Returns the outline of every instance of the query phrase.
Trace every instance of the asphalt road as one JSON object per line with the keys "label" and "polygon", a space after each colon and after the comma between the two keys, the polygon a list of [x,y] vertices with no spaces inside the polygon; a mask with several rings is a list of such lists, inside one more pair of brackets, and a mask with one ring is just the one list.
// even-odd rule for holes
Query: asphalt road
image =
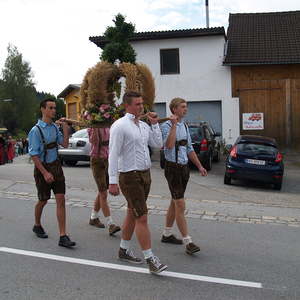
{"label": "asphalt road", "polygon": [[[178,277],[160,276],[115,269],[98,266],[96,262],[115,264],[127,267],[129,265],[116,260],[120,237],[110,237],[105,229],[97,229],[87,225],[90,209],[79,207],[68,207],[68,221],[71,237],[79,243],[76,249],[70,250],[57,246],[57,227],[55,215],[55,204],[48,204],[45,211],[44,224],[50,239],[44,240],[36,238],[31,231],[33,219],[33,210],[34,202],[1,197],[0,205],[0,299],[198,299],[231,300],[236,299],[293,300],[300,299],[300,250],[299,229],[272,225],[236,224],[225,224],[189,219],[190,231],[195,241],[201,244],[201,252],[193,256],[185,255],[182,246],[166,245],[159,241],[164,220],[163,216],[150,216],[149,221],[153,239],[152,249],[169,267],[168,271],[177,273]],[[263,288],[245,287],[234,284],[214,283],[220,278],[261,284]],[[9,248],[42,253],[42,257],[33,257],[26,255],[9,253]],[[57,255],[63,260],[67,257],[74,258],[73,263],[46,259],[45,254]],[[207,276],[214,282],[187,279],[187,274]],[[116,211],[113,216],[120,223],[125,212]],[[142,255],[134,239],[133,246],[138,256]],[[90,265],[79,263],[77,259],[93,261]],[[146,269],[146,265],[140,267]]]}
{"label": "asphalt road", "polygon": [[[149,219],[153,240],[152,249],[170,269],[161,276],[149,275],[146,264],[130,270],[131,265],[117,261],[117,255],[120,237],[110,237],[105,229],[96,229],[87,224],[96,188],[88,163],[81,163],[75,167],[64,167],[67,184],[69,232],[78,245],[74,251],[58,247],[57,224],[55,214],[55,204],[48,203],[45,211],[44,224],[49,236],[48,240],[41,240],[35,237],[32,232],[35,191],[32,173],[33,165],[28,163],[28,156],[15,158],[15,163],[0,166],[0,299],[38,299],[131,299],[135,300],[154,299],[195,299],[230,300],[237,299],[274,300],[279,299],[300,300],[300,242],[299,235],[300,205],[300,175],[298,163],[291,160],[286,162],[286,172],[282,192],[274,191],[269,186],[250,183],[237,182],[232,186],[223,185],[224,162],[213,164],[213,169],[206,178],[199,176],[193,169],[187,193],[188,220],[192,237],[201,247],[201,252],[193,256],[185,255],[182,246],[167,245],[159,242],[164,222],[165,209],[168,205],[169,193],[163,174],[155,157],[152,169],[152,185],[149,202],[153,207]],[[110,197],[110,203],[113,208],[113,216],[120,225],[124,216],[124,199]],[[225,222],[213,222],[223,217],[218,213],[215,217],[211,210],[227,214]],[[134,239],[133,246],[138,256],[142,255]],[[256,224],[255,215],[266,216],[259,219],[260,224]],[[242,220],[245,213],[255,218]],[[231,222],[231,216],[243,217]],[[204,208],[206,212],[200,219],[199,215]]]}

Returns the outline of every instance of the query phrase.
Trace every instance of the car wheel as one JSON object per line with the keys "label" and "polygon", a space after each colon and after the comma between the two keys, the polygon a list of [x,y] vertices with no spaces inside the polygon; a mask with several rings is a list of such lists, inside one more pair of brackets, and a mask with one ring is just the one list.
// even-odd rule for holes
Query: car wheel
{"label": "car wheel", "polygon": [[279,182],[274,184],[273,187],[275,190],[281,190],[282,186],[282,181]]}
{"label": "car wheel", "polygon": [[65,163],[66,165],[71,166],[75,166],[77,163],[77,161],[69,161],[71,160],[67,161],[66,159]]}
{"label": "car wheel", "polygon": [[231,185],[231,177],[225,174],[224,179],[224,184],[229,185]]}
{"label": "car wheel", "polygon": [[212,168],[212,155],[210,152],[210,154],[207,161],[204,163],[204,168],[208,171],[210,171]]}
{"label": "car wheel", "polygon": [[218,147],[217,151],[215,152],[217,152],[213,159],[214,162],[219,162],[220,160],[220,148]]}
{"label": "car wheel", "polygon": [[163,170],[165,166],[165,157],[163,152],[161,150],[160,155],[160,166]]}

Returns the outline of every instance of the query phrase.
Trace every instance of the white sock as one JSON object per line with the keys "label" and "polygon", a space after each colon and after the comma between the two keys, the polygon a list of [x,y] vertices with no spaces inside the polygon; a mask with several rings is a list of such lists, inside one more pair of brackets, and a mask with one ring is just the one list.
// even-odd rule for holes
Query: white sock
{"label": "white sock", "polygon": [[107,226],[111,226],[109,225],[113,224],[113,220],[111,216],[107,216],[109,217],[105,217],[107,224]]}
{"label": "white sock", "polygon": [[185,246],[190,243],[192,242],[192,240],[191,236],[185,236],[187,237],[183,237],[183,242]]}
{"label": "white sock", "polygon": [[94,219],[98,218],[98,212],[94,210],[93,209],[91,215],[91,219],[95,220]]}
{"label": "white sock", "polygon": [[120,246],[120,248],[128,250],[130,247],[130,240],[125,240],[121,239]]}
{"label": "white sock", "polygon": [[167,237],[171,236],[172,234],[172,227],[165,227],[164,232],[163,230],[163,235]]}
{"label": "white sock", "polygon": [[142,251],[144,255],[144,258],[147,259],[154,256],[151,249],[152,248],[145,250]]}

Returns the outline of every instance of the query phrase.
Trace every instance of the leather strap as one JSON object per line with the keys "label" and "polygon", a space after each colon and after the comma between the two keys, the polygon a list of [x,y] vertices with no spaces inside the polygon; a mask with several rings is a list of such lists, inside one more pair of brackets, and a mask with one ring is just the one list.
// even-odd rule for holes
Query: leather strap
{"label": "leather strap", "polygon": [[44,158],[43,160],[46,164],[47,150],[47,149],[51,149],[56,148],[56,149],[58,153],[58,146],[57,142],[58,136],[58,130],[56,126],[54,126],[56,130],[56,141],[48,144],[46,144],[45,138],[43,133],[42,130],[39,125],[36,125],[36,126],[38,129],[40,134],[44,149]]}

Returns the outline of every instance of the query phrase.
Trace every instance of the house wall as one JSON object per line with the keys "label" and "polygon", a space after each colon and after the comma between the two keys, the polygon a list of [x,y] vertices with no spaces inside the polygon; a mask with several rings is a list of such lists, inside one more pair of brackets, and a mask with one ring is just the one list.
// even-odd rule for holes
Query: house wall
{"label": "house wall", "polygon": [[[74,90],[69,93],[65,98],[66,106],[66,117],[72,119],[79,120],[79,115],[81,110],[80,103],[80,90],[78,89],[79,90]],[[74,110],[74,105],[77,108],[75,109]],[[73,112],[76,111],[75,113]]]}
{"label": "house wall", "polygon": [[[155,80],[156,90],[156,98],[155,102],[167,104],[167,115],[171,114],[168,108],[169,101],[175,97],[181,97],[185,99],[189,102],[200,101],[221,101],[222,121],[222,134],[227,143],[232,143],[239,134],[239,114],[238,110],[239,106],[238,99],[233,99],[231,95],[231,72],[230,67],[222,65],[223,58],[224,40],[223,36],[207,36],[201,37],[170,39],[155,40],[131,42],[137,54],[137,62],[146,64],[151,70]],[[179,48],[180,66],[180,74],[160,75],[160,49],[167,49],[169,48]]]}

